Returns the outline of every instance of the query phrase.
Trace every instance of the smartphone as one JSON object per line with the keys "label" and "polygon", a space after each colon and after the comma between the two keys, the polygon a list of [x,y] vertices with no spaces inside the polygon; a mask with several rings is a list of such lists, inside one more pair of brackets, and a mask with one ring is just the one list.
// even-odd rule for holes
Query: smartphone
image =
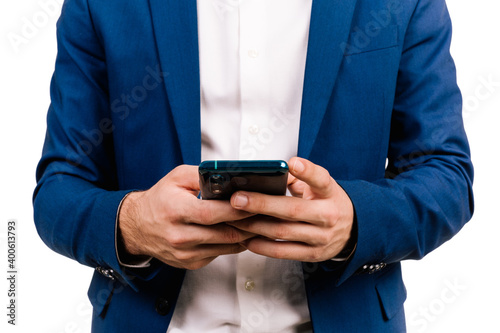
{"label": "smartphone", "polygon": [[202,199],[212,199],[225,200],[229,199],[234,192],[240,190],[263,193],[273,195],[285,195],[286,193],[288,174],[289,169],[287,163],[281,160],[211,160],[202,162],[199,166],[199,180]]}

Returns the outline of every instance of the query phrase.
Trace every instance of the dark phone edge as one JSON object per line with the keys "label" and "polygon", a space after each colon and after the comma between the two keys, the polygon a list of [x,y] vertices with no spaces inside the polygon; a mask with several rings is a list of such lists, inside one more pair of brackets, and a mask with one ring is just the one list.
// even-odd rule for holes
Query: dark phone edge
{"label": "dark phone edge", "polygon": [[289,168],[287,162],[282,160],[207,160],[200,163],[199,167],[199,171],[202,175],[207,172],[217,172],[221,171],[230,172],[238,172],[242,171],[249,172],[280,172],[285,173],[289,171]]}

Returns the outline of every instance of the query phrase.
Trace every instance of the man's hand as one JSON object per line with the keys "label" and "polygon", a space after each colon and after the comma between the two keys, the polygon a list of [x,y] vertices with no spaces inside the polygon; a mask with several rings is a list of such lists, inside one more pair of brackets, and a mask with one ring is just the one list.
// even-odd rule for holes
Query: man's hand
{"label": "man's hand", "polygon": [[239,192],[232,195],[230,202],[234,208],[256,214],[268,215],[251,217],[245,220],[232,222],[231,225],[248,232],[263,236],[248,239],[243,243],[250,251],[270,257],[296,260],[308,262],[319,262],[333,258],[341,252],[349,240],[353,226],[353,204],[345,192],[329,174],[327,170],[307,160],[299,158],[292,158],[289,162],[290,170],[289,189],[294,197],[264,195],[259,193]]}
{"label": "man's hand", "polygon": [[126,251],[133,255],[143,255],[157,258],[167,264],[178,268],[195,269],[203,267],[220,255],[238,253],[246,250],[240,243],[255,235],[220,222],[233,221],[249,217],[254,214],[232,208],[229,202],[214,200],[201,200],[197,198],[199,187],[197,167],[184,165],[174,169],[149,190],[142,192],[133,192],[124,200],[119,214],[118,225]]}

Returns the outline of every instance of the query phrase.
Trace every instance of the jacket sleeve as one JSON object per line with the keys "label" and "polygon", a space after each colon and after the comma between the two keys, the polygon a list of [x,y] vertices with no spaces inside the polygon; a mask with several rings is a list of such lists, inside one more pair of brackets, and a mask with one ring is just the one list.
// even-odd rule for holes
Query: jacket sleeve
{"label": "jacket sleeve", "polygon": [[364,266],[393,263],[406,259],[420,259],[456,234],[471,217],[473,210],[472,182],[473,172],[468,143],[463,125],[461,95],[456,83],[456,70],[449,51],[451,38],[451,23],[444,0],[419,0],[405,34],[392,117],[386,178],[375,182],[357,181],[338,181],[352,199],[357,219],[358,239],[356,252],[345,268],[338,283],[342,282]]}
{"label": "jacket sleeve", "polygon": [[86,0],[73,0],[65,2],[57,27],[58,53],[50,90],[51,102],[47,117],[47,130],[42,156],[36,172],[37,184],[33,198],[35,223],[39,234],[44,242],[54,251],[76,260],[82,264],[107,270],[112,269],[115,274],[134,287],[133,278],[149,279],[156,272],[153,268],[141,271],[141,276],[119,265],[115,247],[115,229],[117,212],[120,202],[130,190],[119,190],[113,151],[113,124],[109,104],[107,73],[105,55],[97,33],[92,24],[92,19]]}

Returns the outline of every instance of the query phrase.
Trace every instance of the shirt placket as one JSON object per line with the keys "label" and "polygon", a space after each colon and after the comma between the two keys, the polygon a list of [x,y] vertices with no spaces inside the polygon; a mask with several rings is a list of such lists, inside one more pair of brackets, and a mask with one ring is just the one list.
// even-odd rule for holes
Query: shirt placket
{"label": "shirt placket", "polygon": [[[266,76],[270,74],[266,66],[266,51],[263,39],[266,28],[261,17],[266,14],[266,1],[260,0],[241,0],[239,10],[239,21],[240,43],[239,47],[240,67],[241,124],[240,133],[240,159],[263,159],[265,147],[259,140],[259,134],[262,126],[268,122],[269,114],[266,107],[269,103],[269,89],[266,85],[269,81]],[[236,271],[236,287],[241,317],[241,332],[248,332],[263,331],[268,330],[269,314],[265,313],[259,305],[266,301],[264,293],[264,272],[266,257],[257,255],[251,252],[247,251],[238,255]]]}
{"label": "shirt placket", "polygon": [[270,99],[269,75],[266,46],[264,42],[264,38],[266,33],[266,26],[264,16],[268,14],[266,8],[266,1],[258,0],[242,0],[240,6],[239,11],[240,25],[239,23],[240,41],[239,53],[240,63],[240,85],[241,107],[240,140],[240,159],[257,159],[265,157],[266,143],[262,136],[261,130],[268,123]]}
{"label": "shirt placket", "polygon": [[265,288],[264,284],[264,280],[266,257],[257,255],[251,252],[247,251],[238,255],[237,266],[236,286],[241,318],[241,332],[262,332],[267,331],[269,327],[270,313],[266,312],[265,302],[267,302],[264,292]]}

